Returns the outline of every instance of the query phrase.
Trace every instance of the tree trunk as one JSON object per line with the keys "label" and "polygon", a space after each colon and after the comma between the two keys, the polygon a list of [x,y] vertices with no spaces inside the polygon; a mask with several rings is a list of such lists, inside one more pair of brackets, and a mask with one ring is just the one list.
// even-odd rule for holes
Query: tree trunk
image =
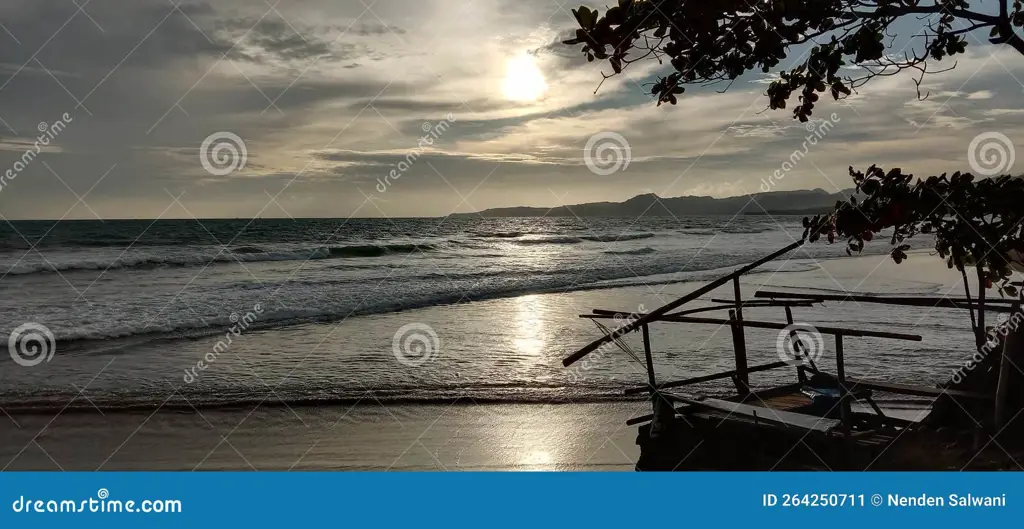
{"label": "tree trunk", "polygon": [[1011,423],[1017,416],[1023,404],[1021,381],[1022,375],[1020,366],[1024,366],[1024,330],[1015,317],[1021,312],[1019,306],[1015,306],[1014,317],[1005,323],[1007,333],[1003,343],[998,381],[995,399],[994,426],[997,432],[1004,430],[1010,430]]}

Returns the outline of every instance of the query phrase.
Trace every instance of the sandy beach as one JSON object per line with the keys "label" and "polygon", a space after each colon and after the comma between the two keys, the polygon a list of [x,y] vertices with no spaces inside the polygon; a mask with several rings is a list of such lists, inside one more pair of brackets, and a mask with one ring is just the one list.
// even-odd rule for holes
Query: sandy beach
{"label": "sandy beach", "polygon": [[[45,415],[18,415],[16,419],[20,427],[4,427],[0,455],[6,470],[368,470],[378,471],[443,470],[499,471],[504,470],[632,470],[639,452],[635,444],[636,429],[625,427],[625,419],[648,412],[649,404],[642,402],[611,404],[508,404],[400,405],[381,406],[368,397],[363,404],[317,408],[260,407],[247,410],[137,413],[72,412],[55,418]],[[43,433],[32,439],[45,426]]]}

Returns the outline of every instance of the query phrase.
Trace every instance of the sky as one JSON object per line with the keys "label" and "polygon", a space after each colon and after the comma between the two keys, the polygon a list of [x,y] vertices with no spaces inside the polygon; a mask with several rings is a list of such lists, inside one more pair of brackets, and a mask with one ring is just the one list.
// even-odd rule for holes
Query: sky
{"label": "sky", "polygon": [[[972,151],[1008,172],[1020,172],[1011,146],[1024,130],[1024,55],[982,43],[984,35],[970,34],[968,51],[951,71],[926,77],[922,87],[928,98],[920,101],[911,74],[876,79],[846,101],[820,104],[810,131],[786,110],[769,111],[763,93],[772,75],[747,75],[721,94],[715,89],[690,89],[675,106],[656,106],[648,95],[651,80],[666,69],[654,61],[633,63],[623,74],[600,83],[607,63],[588,63],[577,48],[560,44],[577,26],[571,14],[578,0],[341,0],[3,0],[0,9],[0,210],[4,219],[189,218],[438,216],[505,206],[549,206],[596,201],[622,201],[638,194],[733,196],[763,191],[821,188],[831,192],[851,187],[847,167],[898,166],[918,176],[971,169]],[[996,150],[978,150],[995,140]],[[822,136],[805,145],[810,132]]]}

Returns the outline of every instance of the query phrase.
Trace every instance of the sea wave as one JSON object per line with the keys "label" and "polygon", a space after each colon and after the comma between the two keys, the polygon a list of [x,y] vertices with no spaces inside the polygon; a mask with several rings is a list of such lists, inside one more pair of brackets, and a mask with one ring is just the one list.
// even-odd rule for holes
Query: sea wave
{"label": "sea wave", "polygon": [[[719,230],[724,233],[735,234],[756,234],[763,233],[780,229],[784,229],[784,227],[779,225],[767,226],[750,226],[728,225]],[[793,231],[802,230],[802,228],[793,227]]]}
{"label": "sea wave", "polygon": [[[644,285],[648,286],[712,280],[720,277],[747,260],[736,257],[716,263],[716,267],[708,269],[697,267],[677,271],[674,263],[645,271],[648,275],[637,276],[630,268],[617,268],[596,272],[584,280],[573,274],[559,275],[548,272],[530,276],[518,271],[484,271],[468,273],[448,273],[433,271],[403,279],[419,281],[426,279],[445,282],[465,281],[474,287],[469,294],[459,288],[381,298],[354,306],[348,304],[330,305],[312,305],[301,308],[279,308],[265,302],[260,319],[248,328],[255,330],[277,328],[310,323],[329,323],[355,316],[363,316],[438,306],[530,295],[602,290]],[[63,351],[89,349],[87,343],[99,340],[137,339],[150,340],[196,338],[224,333],[232,322],[226,314],[220,317],[165,323],[150,322],[136,327],[82,326],[64,330],[58,324],[51,327]],[[817,264],[791,262],[780,265],[774,273],[800,272],[814,269]],[[290,279],[283,283],[264,282],[253,289],[275,292],[286,285],[301,286],[307,282]],[[308,283],[310,288],[321,288],[326,282],[322,279]],[[336,282],[360,282],[349,278],[337,278]],[[6,340],[7,336],[0,336],[0,343]],[[116,343],[104,347],[118,347]]]}
{"label": "sea wave", "polygon": [[583,238],[567,236],[545,236],[541,237],[534,237],[523,239],[517,239],[513,241],[515,244],[524,245],[562,244],[578,244],[583,242]]}
{"label": "sea wave", "polygon": [[592,236],[583,236],[582,239],[590,241],[601,242],[611,242],[637,240],[651,238],[657,236],[653,233],[626,233],[622,234],[608,234]]}
{"label": "sea wave", "polygon": [[500,239],[513,238],[517,238],[526,234],[524,232],[516,231],[510,231],[508,232],[473,232],[474,236],[482,238],[496,238]]}
{"label": "sea wave", "polygon": [[602,253],[612,255],[644,255],[656,252],[655,248],[647,247],[642,248],[630,250],[623,250],[619,251],[613,250],[609,250]]}
{"label": "sea wave", "polygon": [[[676,230],[678,233],[688,235],[701,235],[706,236],[724,234],[758,234],[784,228],[780,226],[759,226],[727,225],[720,228],[683,228]],[[798,230],[794,226],[794,231]]]}
{"label": "sea wave", "polygon": [[578,237],[561,235],[541,236],[526,236],[522,238],[517,238],[511,242],[523,245],[558,244],[578,244],[585,241],[605,243],[646,239],[656,237],[655,233],[606,233],[608,234],[588,235]]}
{"label": "sea wave", "polygon": [[21,264],[12,266],[2,273],[11,275],[116,269],[147,269],[151,268],[204,266],[216,263],[287,261],[367,258],[398,254],[410,254],[418,252],[435,252],[442,248],[436,244],[401,243],[401,244],[359,245],[309,248],[283,251],[252,246],[245,246],[229,249],[203,249],[190,253],[180,253],[160,255],[145,254],[123,255],[112,260],[96,259],[82,259],[63,262],[49,260],[43,263]]}

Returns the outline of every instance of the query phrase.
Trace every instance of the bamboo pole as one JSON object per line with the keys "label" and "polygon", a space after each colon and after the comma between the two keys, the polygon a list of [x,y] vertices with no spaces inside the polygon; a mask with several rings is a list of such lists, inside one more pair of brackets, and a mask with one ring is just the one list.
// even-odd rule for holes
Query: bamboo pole
{"label": "bamboo pole", "polygon": [[[736,369],[722,372],[669,382],[663,383],[658,386],[658,389],[667,389],[728,378],[738,375]],[[760,372],[792,365],[788,362],[780,361],[754,366],[748,368],[746,373]],[[625,390],[625,395],[629,396],[647,392],[649,388],[645,387],[633,387]]]}
{"label": "bamboo pole", "polygon": [[[790,302],[779,302],[768,300],[761,301],[755,300],[744,301],[744,306],[749,308],[754,307],[758,308],[765,307],[813,307],[813,302],[794,301]],[[722,303],[722,305],[711,306],[677,311],[666,315],[664,317],[682,316],[686,315],[723,310],[727,310],[734,307],[734,302],[730,301],[710,300],[714,303]],[[635,316],[634,314],[628,312],[603,309],[593,309],[592,314],[580,314],[579,318],[598,319],[605,319],[617,317],[624,318]],[[657,319],[653,321],[666,321],[662,319]]]}
{"label": "bamboo pole", "polygon": [[844,349],[843,344],[843,335],[835,335],[836,358],[837,366],[837,378],[839,386],[841,419],[844,426],[845,433],[848,437],[852,427],[851,421],[852,413],[849,393],[846,386]]}
{"label": "bamboo pole", "polygon": [[[921,341],[922,337],[918,335],[879,331],[875,331],[819,326],[814,326],[815,330],[822,334],[833,335],[840,334],[853,337],[870,337],[909,341]],[[731,320],[725,319],[697,317],[673,317],[663,320],[668,322],[725,325],[732,324]],[[776,330],[784,330],[789,326],[781,323],[746,320],[735,324],[746,327]]]}
{"label": "bamboo pole", "polygon": [[739,276],[734,276],[733,281],[735,304],[735,310],[730,312],[730,316],[734,323],[733,327],[735,344],[735,363],[737,371],[737,377],[739,381],[739,394],[742,396],[749,394],[749,378],[747,374],[747,355],[743,322],[742,306],[743,306],[739,280]]}
{"label": "bamboo pole", "polygon": [[563,360],[563,366],[568,367],[597,349],[604,344],[628,333],[643,325],[656,320],[671,311],[695,299],[724,285],[734,277],[740,276],[762,265],[788,253],[804,244],[804,239],[791,244],[776,252],[743,267],[731,273],[701,287],[687,295],[654,310],[621,327],[610,334],[606,334],[580,349]]}
{"label": "bamboo pole", "polygon": [[642,327],[643,341],[645,353],[648,376],[650,386],[650,390],[653,396],[657,386],[652,356],[652,352],[648,325],[643,325]]}
{"label": "bamboo pole", "polygon": [[[781,306],[812,307],[815,303],[811,301],[796,300],[792,301],[778,300],[759,300],[749,299],[742,302],[745,308],[758,307],[774,307]],[[728,300],[712,298],[710,301],[713,303],[717,303],[726,304],[732,306],[735,302],[732,300]],[[676,314],[680,313],[672,313]]]}
{"label": "bamboo pole", "polygon": [[[852,301],[857,302],[907,306],[915,306],[931,308],[946,308],[965,309],[978,308],[977,304],[966,300],[934,297],[891,297],[856,295],[851,294],[845,295],[799,293],[770,291],[759,291],[754,294],[755,298],[789,299],[815,302],[830,301]],[[989,305],[984,309],[995,312],[1011,312],[1012,308],[1008,306],[997,307]],[[988,299],[985,303],[993,304],[1011,305],[1016,301],[1012,300]]]}
{"label": "bamboo pole", "polygon": [[[799,338],[798,332],[795,330],[791,330],[789,334],[789,338],[794,341],[793,347],[795,353],[802,354],[800,349],[803,349],[803,342]],[[803,364],[801,363],[797,365],[797,375],[798,381],[802,384],[806,382],[807,378],[805,373]],[[785,312],[788,325],[794,325],[794,320],[791,307],[787,305],[785,308]]]}
{"label": "bamboo pole", "polygon": [[[1010,415],[1009,404],[1011,394],[1012,376],[1016,368],[1015,364],[1019,364],[1024,356],[1024,330],[1019,325],[1012,326],[1004,339],[1001,354],[999,374],[996,391],[994,415],[994,425],[997,432],[1002,430]],[[1014,309],[1020,311],[1020,305],[1014,305]]]}

